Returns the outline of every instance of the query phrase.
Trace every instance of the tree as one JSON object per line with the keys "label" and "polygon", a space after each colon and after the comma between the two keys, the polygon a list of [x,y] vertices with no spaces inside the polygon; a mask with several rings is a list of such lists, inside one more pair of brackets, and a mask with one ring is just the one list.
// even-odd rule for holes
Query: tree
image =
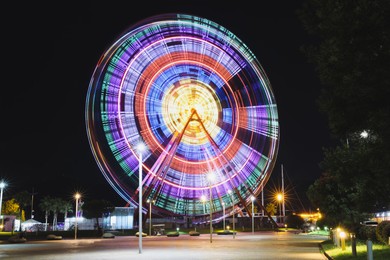
{"label": "tree", "polygon": [[52,227],[53,225],[53,230],[56,230],[57,228],[58,217],[58,213],[61,212],[62,208],[64,204],[65,203],[66,203],[63,199],[59,198],[50,198],[51,204],[51,209],[53,213],[53,222]]}
{"label": "tree", "polygon": [[[324,148],[324,159],[321,163],[322,176],[307,190],[310,200],[325,213],[325,218],[333,224],[343,224],[354,228],[365,213],[389,207],[390,195],[387,190],[390,185],[388,174],[390,162],[390,104],[388,100],[390,96],[390,36],[390,26],[389,21],[390,2],[385,0],[364,0],[352,1],[330,0],[307,0],[297,13],[304,27],[313,38],[313,43],[302,48],[308,59],[315,66],[322,84],[322,91],[318,100],[319,110],[327,116],[330,129],[335,139],[341,142],[333,148]],[[360,135],[364,129],[368,135],[364,140]]]}
{"label": "tree", "polygon": [[13,197],[12,199],[5,201],[4,206],[2,208],[2,215],[18,215],[19,211],[19,205],[15,200]]}
{"label": "tree", "polygon": [[45,196],[40,202],[39,206],[41,210],[43,210],[45,213],[45,231],[47,231],[48,219],[49,215],[53,208],[52,202],[53,198],[50,196]]}
{"label": "tree", "polygon": [[96,220],[96,225],[99,235],[102,231],[102,230],[99,223],[99,218],[103,217],[104,214],[110,213],[115,209],[112,203],[106,200],[102,199],[100,200],[94,200],[86,201],[82,206],[84,217],[89,218],[95,218]]}
{"label": "tree", "polygon": [[[31,201],[31,197],[29,192],[27,191],[22,191],[14,195],[15,201],[19,206],[19,218],[21,222],[25,221],[25,217],[24,212],[27,206],[30,205]],[[21,224],[20,226],[20,232],[21,230]]]}
{"label": "tree", "polygon": [[370,129],[380,137],[389,148],[390,139],[390,102],[388,102],[390,91],[389,85],[390,79],[390,26],[389,22],[390,2],[386,0],[363,0],[353,1],[331,0],[306,0],[298,13],[304,27],[309,34],[314,37],[313,44],[304,46],[303,49],[309,60],[315,66],[323,86],[322,92],[318,101],[320,110],[328,117],[329,126],[335,135],[345,139],[349,133],[359,132],[363,129]]}
{"label": "tree", "polygon": [[274,216],[276,214],[277,210],[277,205],[275,203],[271,202],[266,205],[266,211],[270,214],[268,215]]}
{"label": "tree", "polygon": [[290,215],[286,217],[286,223],[288,226],[289,227],[297,228],[298,229],[302,228],[302,227],[304,223],[305,222],[303,218],[297,215]]}
{"label": "tree", "polygon": [[73,204],[72,206],[71,202],[67,201],[62,201],[61,206],[60,204],[59,212],[64,214],[64,221],[67,217],[68,212],[73,212]]}

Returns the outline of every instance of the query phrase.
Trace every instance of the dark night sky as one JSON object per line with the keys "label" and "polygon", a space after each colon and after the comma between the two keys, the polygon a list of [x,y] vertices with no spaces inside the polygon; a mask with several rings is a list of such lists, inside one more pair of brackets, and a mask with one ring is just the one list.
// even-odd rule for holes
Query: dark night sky
{"label": "dark night sky", "polygon": [[302,1],[260,1],[254,5],[254,1],[223,1],[221,5],[215,1],[141,1],[135,5],[132,1],[101,1],[105,4],[88,3],[52,2],[49,6],[35,1],[22,4],[18,2],[10,3],[7,11],[11,18],[2,17],[2,51],[1,114],[0,177],[9,183],[3,199],[11,198],[14,193],[22,190],[37,191],[36,199],[48,194],[70,199],[76,190],[82,191],[86,198],[105,198],[120,206],[126,204],[104,178],[95,161],[88,143],[84,118],[85,100],[90,78],[100,57],[109,45],[127,28],[136,22],[153,15],[164,13],[188,13],[209,19],[227,28],[242,40],[254,53],[265,70],[273,88],[278,107],[281,133],[278,158],[267,189],[271,189],[280,183],[280,169],[282,163],[288,177],[289,187],[299,194],[299,198],[305,202],[305,190],[320,174],[319,163],[322,158],[322,146],[328,146],[330,140],[326,120],[319,112],[315,101],[320,92],[320,83],[312,67],[298,48],[310,41],[294,11]]}

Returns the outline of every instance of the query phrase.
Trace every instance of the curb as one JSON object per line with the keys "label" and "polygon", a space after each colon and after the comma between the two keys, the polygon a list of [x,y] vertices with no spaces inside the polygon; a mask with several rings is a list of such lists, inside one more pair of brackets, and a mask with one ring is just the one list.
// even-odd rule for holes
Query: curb
{"label": "curb", "polygon": [[329,256],[323,248],[322,245],[322,243],[319,243],[319,248],[321,253],[325,255],[325,257],[329,260],[335,260],[330,256]]}

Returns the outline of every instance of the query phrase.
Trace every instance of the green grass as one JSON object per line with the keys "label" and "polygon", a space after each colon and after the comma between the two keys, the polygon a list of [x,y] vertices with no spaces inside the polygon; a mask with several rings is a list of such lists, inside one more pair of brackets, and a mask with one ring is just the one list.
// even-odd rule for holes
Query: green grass
{"label": "green grass", "polygon": [[[349,260],[347,259],[356,260],[367,260],[367,246],[365,241],[357,241],[356,249],[357,257],[352,256],[352,250],[351,246],[350,241],[346,241],[346,246],[344,251],[339,247],[335,246],[331,240],[327,240],[321,244],[324,251],[331,257],[336,260]],[[390,259],[390,246],[377,243],[373,243],[373,259],[377,260],[386,259]]]}

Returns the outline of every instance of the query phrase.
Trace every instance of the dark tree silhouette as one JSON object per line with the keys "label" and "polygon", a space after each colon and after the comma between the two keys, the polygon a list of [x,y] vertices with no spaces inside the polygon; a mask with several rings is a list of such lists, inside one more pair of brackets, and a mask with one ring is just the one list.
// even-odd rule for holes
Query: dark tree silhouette
{"label": "dark tree silhouette", "polygon": [[95,218],[98,232],[100,234],[102,233],[102,229],[99,222],[99,218],[103,217],[104,214],[111,213],[115,208],[111,202],[103,199],[94,199],[96,200],[85,201],[82,207],[83,212],[83,216],[90,219]]}

